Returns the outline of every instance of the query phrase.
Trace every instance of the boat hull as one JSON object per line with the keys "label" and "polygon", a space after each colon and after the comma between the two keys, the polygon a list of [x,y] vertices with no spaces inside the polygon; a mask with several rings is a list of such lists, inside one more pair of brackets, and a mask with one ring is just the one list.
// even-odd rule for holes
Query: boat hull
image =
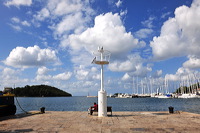
{"label": "boat hull", "polygon": [[4,116],[13,115],[16,113],[16,107],[14,103],[14,96],[0,96],[0,116]]}

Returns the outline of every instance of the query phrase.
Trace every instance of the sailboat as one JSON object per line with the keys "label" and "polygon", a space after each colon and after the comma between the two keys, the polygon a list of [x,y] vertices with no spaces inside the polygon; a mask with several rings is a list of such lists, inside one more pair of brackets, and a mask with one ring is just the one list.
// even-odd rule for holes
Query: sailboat
{"label": "sailboat", "polygon": [[[192,83],[192,80],[190,76],[190,74],[187,78],[187,80],[188,81],[183,81],[183,85],[185,82],[187,82],[187,85],[190,87],[186,87],[188,92],[184,92],[184,87],[181,87],[181,95],[178,96],[178,98],[200,98],[200,94],[199,96],[197,91],[198,85],[198,79],[197,81],[197,85],[193,85],[195,84],[194,80]],[[194,77],[195,79],[195,74]]]}

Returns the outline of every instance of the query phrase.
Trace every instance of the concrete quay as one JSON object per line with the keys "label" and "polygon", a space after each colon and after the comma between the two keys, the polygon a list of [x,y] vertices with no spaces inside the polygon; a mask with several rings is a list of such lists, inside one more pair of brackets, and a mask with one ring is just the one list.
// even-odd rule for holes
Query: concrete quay
{"label": "concrete quay", "polygon": [[111,117],[108,112],[108,117],[98,117],[96,111],[92,116],[88,115],[88,112],[74,111],[65,111],[61,112],[57,111],[47,111],[43,114],[35,111],[33,111],[28,114],[23,114],[12,116],[0,117],[0,133],[6,133],[10,132],[19,133],[23,132],[25,133],[29,132],[34,133],[135,133],[139,132],[170,133],[200,133],[200,114],[197,114],[185,112],[180,112],[178,111],[170,115],[168,112],[113,112],[113,115]]}

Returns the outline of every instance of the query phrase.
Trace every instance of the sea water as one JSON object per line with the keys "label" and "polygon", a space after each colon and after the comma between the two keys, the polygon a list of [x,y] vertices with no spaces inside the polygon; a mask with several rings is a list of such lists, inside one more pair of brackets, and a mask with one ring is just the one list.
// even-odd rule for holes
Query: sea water
{"label": "sea water", "polygon": [[[107,104],[108,106],[112,106],[112,110],[115,111],[168,111],[168,107],[172,106],[173,108],[174,106],[174,111],[184,111],[196,113],[200,114],[200,98],[188,99],[171,99],[149,98],[108,98],[107,100]],[[98,98],[96,97],[89,97],[91,98],[80,96],[75,96],[71,97],[16,97],[15,100],[15,104],[17,108],[17,110],[16,114],[22,113],[25,111],[30,111],[37,110],[39,111],[41,107],[45,107],[46,112],[47,111],[87,111],[88,108],[93,105],[94,102],[98,103]]]}

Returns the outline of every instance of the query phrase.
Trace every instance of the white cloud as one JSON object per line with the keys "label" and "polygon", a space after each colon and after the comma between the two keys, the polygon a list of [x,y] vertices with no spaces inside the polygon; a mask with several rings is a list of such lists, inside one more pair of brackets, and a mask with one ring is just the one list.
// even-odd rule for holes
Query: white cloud
{"label": "white cloud", "polygon": [[14,17],[10,19],[12,20],[12,21],[16,23],[20,23],[20,19],[18,17]]}
{"label": "white cloud", "polygon": [[21,27],[17,25],[9,24],[14,30],[19,32],[20,31],[23,29]]}
{"label": "white cloud", "polygon": [[127,73],[126,72],[122,78],[123,81],[126,81],[131,79],[130,75]]}
{"label": "white cloud", "polygon": [[122,5],[122,1],[121,0],[117,0],[119,1],[115,3],[118,8]]}
{"label": "white cloud", "polygon": [[165,12],[167,13],[163,13],[161,17],[163,19],[170,15],[172,13],[170,12]]}
{"label": "white cloud", "polygon": [[137,65],[140,65],[144,63],[144,59],[143,59],[137,54],[134,54],[127,56],[127,59],[119,60],[112,61],[109,65],[110,66],[108,66],[111,71],[126,72],[133,72],[137,71]]}
{"label": "white cloud", "polygon": [[50,71],[47,67],[43,66],[39,68],[38,69],[37,74],[40,75],[45,75]]}
{"label": "white cloud", "polygon": [[57,75],[53,76],[53,79],[58,80],[67,80],[71,78],[72,74],[71,72],[64,72],[66,73],[61,73]]}
{"label": "white cloud", "polygon": [[21,25],[22,26],[30,27],[32,25],[27,21],[22,21],[17,17],[13,17],[12,19],[11,17],[12,24],[7,24],[10,25],[14,30],[18,31],[22,31]]}
{"label": "white cloud", "polygon": [[127,8],[126,10],[121,10],[120,12],[120,16],[125,16],[128,12]]}
{"label": "white cloud", "polygon": [[82,66],[79,66],[79,68],[75,68],[75,75],[78,80],[83,80],[87,78],[89,73],[89,71],[84,68],[86,67]]}
{"label": "white cloud", "polygon": [[69,52],[72,56],[71,60],[74,64],[79,65],[86,66],[91,65],[92,59],[94,58],[92,54],[91,56],[91,53],[90,53],[84,49],[79,50],[81,51],[69,51]]}
{"label": "white cloud", "polygon": [[84,29],[83,25],[85,20],[81,18],[83,18],[83,17],[81,12],[78,13],[69,15],[63,18],[63,20],[55,26],[55,34],[58,35],[63,35],[64,33],[68,33],[67,34],[71,31],[75,29],[75,32],[76,34],[76,30],[78,34],[80,30],[81,32],[83,28]]}
{"label": "white cloud", "polygon": [[[60,0],[56,2],[52,1],[49,3],[48,4],[50,9],[54,11],[52,12],[56,15],[62,16],[63,15],[72,13],[77,12],[81,10],[82,10],[83,4],[80,0],[73,0],[75,1],[67,0]],[[54,5],[51,4],[55,3],[54,4]]]}
{"label": "white cloud", "polygon": [[[91,18],[91,14],[92,15],[94,11],[90,8],[90,4],[89,1],[71,0],[59,0],[55,1],[53,0],[49,0],[44,8],[42,9],[34,15],[35,20],[41,21],[45,21],[45,19],[50,19],[51,23],[49,26],[54,32],[55,37],[59,36],[61,39],[64,34],[66,35],[73,32],[78,33],[82,32],[85,28],[89,20],[90,22]],[[58,20],[59,17],[59,22]]]}
{"label": "white cloud", "polygon": [[153,73],[152,77],[154,78],[158,78],[161,77],[162,73],[162,70],[158,70],[154,73]]}
{"label": "white cloud", "polygon": [[1,72],[0,70],[0,84],[2,88],[5,87],[14,87],[14,85],[19,85],[28,83],[30,80],[25,78],[21,78],[22,71],[17,69],[12,69],[7,67],[3,67],[2,70]]}
{"label": "white cloud", "polygon": [[112,71],[124,72],[131,71],[135,71],[136,70],[135,65],[134,63],[129,60],[125,60],[127,61],[116,61],[112,62],[109,66],[109,69]]}
{"label": "white cloud", "polygon": [[135,66],[136,68],[136,70],[132,73],[130,73],[136,76],[142,77],[146,77],[148,73],[152,71],[152,68],[149,66],[144,66],[141,64],[139,64]]}
{"label": "white cloud", "polygon": [[153,22],[156,18],[152,16],[151,16],[148,18],[149,19],[141,22],[143,26],[144,26],[150,29],[154,27],[153,24]]}
{"label": "white cloud", "polygon": [[50,82],[48,81],[53,82],[66,81],[70,79],[72,75],[72,72],[66,72],[60,73],[56,75],[50,75],[49,72],[54,71],[56,70],[54,69],[48,69],[48,68],[43,66],[43,67],[38,68],[37,75],[35,79],[37,80],[35,81],[41,82],[39,81],[46,82],[44,81]]}
{"label": "white cloud", "polygon": [[47,83],[48,81],[48,84],[52,82],[50,81],[54,82],[52,80],[52,76],[50,75],[37,75],[36,78],[35,78],[37,82],[40,82],[45,83],[43,82]]}
{"label": "white cloud", "polygon": [[34,15],[34,16],[37,20],[42,21],[50,16],[50,13],[48,9],[47,8],[43,8],[40,12],[39,11],[37,15]]}
{"label": "white cloud", "polygon": [[94,72],[98,71],[96,67],[92,67],[91,70],[93,72]]}
{"label": "white cloud", "polygon": [[22,21],[21,24],[24,26],[28,26],[28,28],[31,24],[30,23],[26,21]]}
{"label": "white cloud", "polygon": [[165,75],[166,79],[173,81],[179,81],[180,79],[180,77],[176,75],[172,74],[167,74]]}
{"label": "white cloud", "polygon": [[54,64],[58,64],[60,63],[55,51],[48,49],[41,49],[37,46],[35,45],[34,47],[30,47],[26,48],[22,47],[17,47],[11,51],[9,55],[4,62],[7,65],[14,67],[20,67],[25,68],[29,67],[42,66],[46,65],[50,63]]}
{"label": "white cloud", "polygon": [[70,46],[74,51],[78,51],[84,48],[89,52],[93,51],[97,51],[96,50],[98,46],[102,46],[107,50],[108,50],[112,53],[112,57],[120,56],[122,57],[128,53],[133,49],[137,47],[138,40],[134,38],[130,32],[127,33],[124,27],[119,15],[117,14],[107,13],[97,16],[95,19],[95,23],[94,27],[90,28],[89,28],[81,34],[79,35],[70,35],[69,38],[68,43],[62,43],[62,47]]}
{"label": "white cloud", "polygon": [[[199,74],[199,72],[188,68],[180,67],[175,74],[166,74],[166,76],[165,76],[168,80],[175,81],[183,82],[183,80],[188,80],[188,78],[192,78],[196,81],[197,79],[200,80],[196,77],[199,77],[200,72]],[[189,79],[191,80],[193,79]]]}
{"label": "white cloud", "polygon": [[183,63],[183,67],[188,68],[195,69],[200,68],[200,58],[198,57],[192,56],[188,56],[189,60]]}
{"label": "white cloud", "polygon": [[[94,51],[97,51],[98,46],[103,46],[105,50],[107,50],[111,52],[111,56],[112,60],[109,65],[109,69],[112,71],[125,72],[129,71],[134,71],[136,70],[135,65],[137,65],[133,63],[140,62],[141,64],[142,58],[138,55],[133,55],[133,57],[129,55],[133,49],[138,48],[140,43],[142,47],[146,44],[143,42],[138,42],[138,40],[134,38],[132,34],[129,32],[127,33],[124,27],[119,14],[106,13],[98,16],[95,18],[95,22],[94,27],[90,28],[89,28],[82,33],[80,34],[75,34],[71,35],[67,38],[62,41],[62,47],[70,47],[70,53],[72,57],[71,61],[75,64],[79,65],[81,64],[85,66],[90,66],[91,60],[92,62],[93,56],[90,54]],[[94,79],[99,79],[101,75],[94,73],[87,73],[90,71],[86,69],[76,69],[75,67],[76,73],[76,78],[80,80],[84,80],[89,78]],[[124,61],[121,60],[126,60]]]}
{"label": "white cloud", "polygon": [[153,30],[152,29],[144,28],[145,29],[141,29],[135,33],[136,37],[143,39],[141,38],[147,38],[152,32],[153,34]]}
{"label": "white cloud", "polygon": [[32,4],[32,0],[5,0],[7,1],[3,4],[6,5],[7,7],[14,6],[18,7],[21,6],[30,6]]}
{"label": "white cloud", "polygon": [[18,73],[14,70],[10,68],[7,68],[7,67],[3,69],[2,73],[2,77],[7,80],[11,78],[12,76],[16,76],[17,74]]}
{"label": "white cloud", "polygon": [[178,7],[175,11],[175,17],[167,20],[162,27],[160,36],[156,37],[154,37],[150,44],[151,44],[152,49],[153,53],[155,59],[160,60],[162,60],[174,57],[181,56],[192,55],[199,56],[200,46],[199,44],[200,40],[199,35],[200,37],[200,22],[199,24],[200,17],[200,13],[199,15],[200,9],[200,1],[198,0],[194,0],[191,6],[191,7],[184,6]]}

